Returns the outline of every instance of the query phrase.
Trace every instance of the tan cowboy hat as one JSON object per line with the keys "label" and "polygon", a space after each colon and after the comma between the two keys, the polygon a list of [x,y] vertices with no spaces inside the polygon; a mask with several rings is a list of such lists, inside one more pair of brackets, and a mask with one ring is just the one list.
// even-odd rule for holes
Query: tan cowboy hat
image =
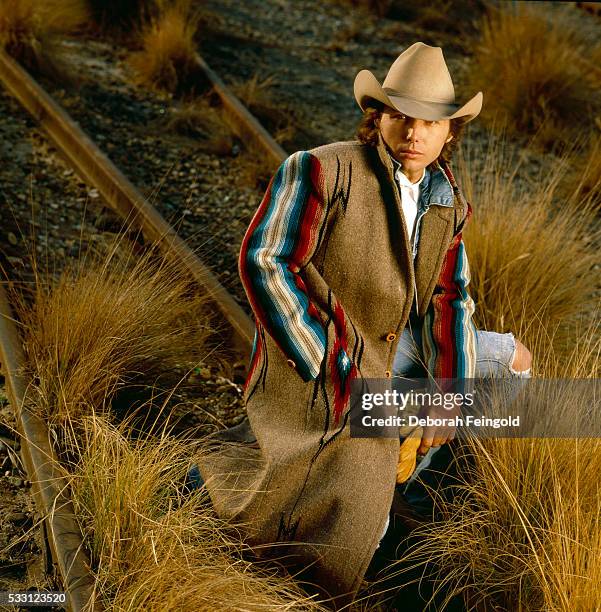
{"label": "tan cowboy hat", "polygon": [[453,83],[440,47],[433,47],[421,42],[416,42],[399,55],[390,68],[382,86],[369,70],[361,70],[354,79],[354,97],[363,111],[368,106],[370,99],[375,99],[412,117],[427,120],[438,120],[465,117],[467,122],[473,120],[481,111],[483,96],[480,91],[466,103],[462,105],[456,103]]}

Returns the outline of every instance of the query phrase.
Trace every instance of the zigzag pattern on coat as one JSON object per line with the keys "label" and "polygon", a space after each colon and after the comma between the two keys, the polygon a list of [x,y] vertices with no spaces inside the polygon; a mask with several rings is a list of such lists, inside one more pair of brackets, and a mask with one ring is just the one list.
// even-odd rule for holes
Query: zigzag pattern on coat
{"label": "zigzag pattern on coat", "polygon": [[[341,170],[342,162],[337,155],[336,160],[337,169],[333,188],[331,193],[328,185],[326,188],[326,210],[329,211],[339,203],[343,216],[346,211],[351,192],[352,172],[352,160],[348,166],[348,179],[346,169]],[[318,263],[316,267],[319,273],[323,275],[323,261],[327,255],[327,250],[331,233],[327,233],[322,250],[322,260]],[[322,224],[320,231],[318,242],[321,246],[326,225]]]}

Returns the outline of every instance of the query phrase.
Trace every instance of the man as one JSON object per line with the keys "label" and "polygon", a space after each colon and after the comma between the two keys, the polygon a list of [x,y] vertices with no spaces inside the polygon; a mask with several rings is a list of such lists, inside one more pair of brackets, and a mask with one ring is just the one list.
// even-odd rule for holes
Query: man
{"label": "man", "polygon": [[[454,119],[470,121],[481,111],[481,92],[463,105],[455,104],[454,88],[440,49],[417,42],[402,53],[392,65],[382,87],[369,71],[360,71],[354,83],[358,105],[374,117],[373,139],[335,143],[292,154],[277,170],[243,240],[239,261],[240,275],[256,319],[256,333],[244,392],[248,414],[246,429],[235,428],[217,436],[218,446],[198,464],[217,513],[224,518],[242,522],[251,544],[278,543],[277,552],[289,565],[307,568],[301,576],[330,596],[334,609],[349,603],[356,593],[387,525],[395,487],[399,438],[350,438],[349,400],[351,380],[365,378],[390,378],[420,359],[433,377],[472,378],[483,356],[471,318],[474,305],[466,290],[470,278],[461,233],[471,213],[441,152],[459,131]],[[527,369],[527,351],[505,334],[505,347],[500,360],[513,369]],[[425,430],[421,451],[442,445],[453,432]]]}

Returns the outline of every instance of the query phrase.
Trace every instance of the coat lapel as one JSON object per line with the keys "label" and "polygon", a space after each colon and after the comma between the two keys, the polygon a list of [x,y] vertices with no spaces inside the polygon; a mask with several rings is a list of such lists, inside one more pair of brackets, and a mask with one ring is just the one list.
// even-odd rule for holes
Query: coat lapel
{"label": "coat lapel", "polygon": [[394,243],[399,239],[394,236],[394,232],[400,232],[401,236],[406,236],[401,241],[404,247],[402,253],[398,253],[399,259],[399,264],[401,271],[405,274],[407,287],[411,287],[413,283],[411,265],[411,250],[399,190],[394,177],[394,170],[392,162],[388,154],[386,146],[380,134],[378,134],[378,143],[376,149],[381,166],[373,165],[374,171],[379,181],[383,199],[386,206],[394,206],[395,220],[390,220],[391,241]]}
{"label": "coat lapel", "polygon": [[450,244],[453,235],[454,219],[454,208],[432,205],[424,215],[421,221],[421,225],[418,250],[415,262],[415,273],[418,302],[418,313],[420,317],[424,315],[434,289],[446,253]]}

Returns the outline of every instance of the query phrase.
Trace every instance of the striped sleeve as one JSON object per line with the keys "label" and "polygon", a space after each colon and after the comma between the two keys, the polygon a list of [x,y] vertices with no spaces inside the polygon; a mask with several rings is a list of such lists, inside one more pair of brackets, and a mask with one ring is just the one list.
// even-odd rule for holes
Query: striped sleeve
{"label": "striped sleeve", "polygon": [[475,309],[475,305],[467,290],[470,280],[469,265],[461,232],[454,237],[450,247],[446,254],[441,272],[431,302],[424,318],[422,333],[425,362],[431,375],[436,378],[457,379],[474,378],[476,359],[476,331],[472,318]]}
{"label": "striped sleeve", "polygon": [[319,237],[327,217],[327,209],[319,194],[321,189],[321,169],[318,160],[308,152],[300,151],[288,157],[281,165],[271,180],[263,199],[243,239],[239,260],[239,269],[242,282],[255,316],[289,359],[293,360],[300,375],[305,382],[317,378],[325,352],[326,338],[321,320],[304,283],[301,270],[310,260],[318,246]]}

